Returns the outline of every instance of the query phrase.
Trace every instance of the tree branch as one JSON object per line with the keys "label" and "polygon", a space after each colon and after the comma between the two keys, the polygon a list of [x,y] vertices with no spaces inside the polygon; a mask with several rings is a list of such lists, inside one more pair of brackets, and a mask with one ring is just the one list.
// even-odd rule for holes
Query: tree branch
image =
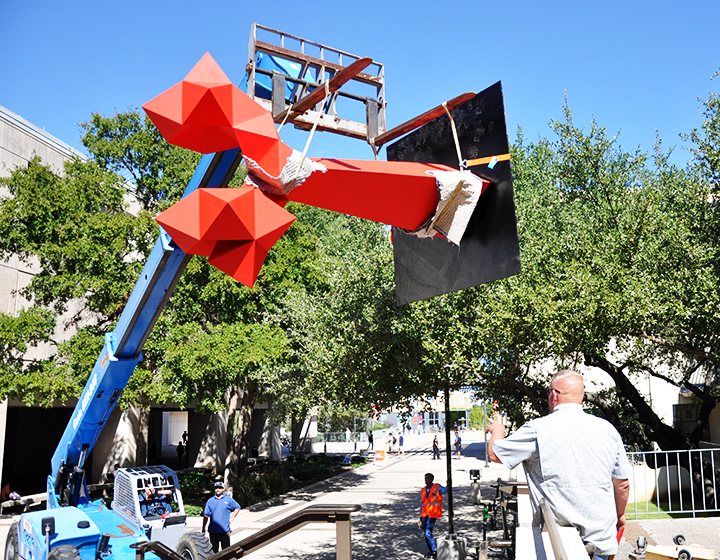
{"label": "tree branch", "polygon": [[718,361],[718,358],[704,351],[685,345],[673,342],[654,336],[642,331],[639,335],[639,337],[644,338],[663,347],[679,351],[685,354],[696,356],[703,359],[708,360],[714,363]]}
{"label": "tree branch", "polygon": [[674,449],[687,449],[691,447],[689,440],[673,428],[665,424],[652,409],[629,378],[623,373],[622,369],[602,356],[585,354],[585,365],[598,368],[608,373],[613,380],[619,393],[628,400],[638,413],[640,421],[648,426],[653,432],[657,443],[663,450]]}

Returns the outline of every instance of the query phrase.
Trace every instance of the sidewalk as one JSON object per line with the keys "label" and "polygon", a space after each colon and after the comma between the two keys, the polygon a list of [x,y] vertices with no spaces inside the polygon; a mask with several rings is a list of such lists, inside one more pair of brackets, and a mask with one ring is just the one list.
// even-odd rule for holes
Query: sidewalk
{"label": "sidewalk", "polygon": [[[420,510],[420,489],[424,484],[424,474],[431,471],[441,485],[446,483],[446,460],[444,452],[441,461],[432,459],[431,448],[433,434],[407,436],[405,458],[391,457],[382,468],[370,464],[298,492],[284,496],[281,503],[257,511],[243,510],[234,521],[231,542],[235,542],[313,503],[323,504],[359,504],[363,509],[352,516],[352,537],[353,559],[422,558],[427,551],[423,537],[417,526]],[[483,469],[489,498],[492,492],[488,483],[500,477],[507,478],[508,470],[496,464],[484,469],[484,441],[482,432],[464,432],[463,437],[463,459],[452,459],[455,533],[468,539],[469,551],[473,551],[482,536],[479,506],[470,504],[470,484],[469,469]],[[330,560],[335,558],[335,525],[311,524],[251,554],[254,560],[297,558]],[[448,531],[447,506],[442,519],[436,525],[435,536],[439,537]]]}
{"label": "sidewalk", "polygon": [[[432,460],[431,445],[434,434],[412,435],[407,438],[405,458],[392,457],[381,467],[370,464],[271,501],[271,505],[253,506],[240,512],[234,521],[231,542],[236,542],[311,504],[359,504],[363,508],[352,516],[352,544],[353,558],[366,560],[383,559],[421,559],[426,551],[424,539],[417,526],[419,514],[419,493],[426,472],[434,472],[436,482],[446,485],[446,458],[444,452],[440,461]],[[474,557],[477,544],[482,538],[482,519],[480,507],[470,503],[470,470],[477,469],[482,473],[483,499],[490,500],[495,495],[491,485],[498,478],[509,479],[510,471],[500,465],[491,463],[485,468],[483,434],[479,432],[463,432],[463,458],[452,460],[455,533],[467,539],[469,553]],[[616,560],[626,560],[638,536],[645,535],[650,543],[671,544],[675,533],[684,533],[689,542],[696,542],[720,552],[720,518],[701,519],[630,521]],[[335,560],[335,524],[310,524],[247,556],[253,560],[278,559]],[[447,500],[445,500],[442,517],[436,525],[435,536],[440,539],[448,531]],[[9,527],[18,516],[0,516],[0,542],[4,544]],[[200,530],[202,518],[189,518],[190,530]]]}

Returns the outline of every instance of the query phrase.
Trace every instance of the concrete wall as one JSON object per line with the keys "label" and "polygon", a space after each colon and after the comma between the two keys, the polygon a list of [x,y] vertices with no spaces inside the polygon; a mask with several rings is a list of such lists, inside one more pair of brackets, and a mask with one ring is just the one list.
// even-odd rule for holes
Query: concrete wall
{"label": "concrete wall", "polygon": [[80,152],[27,121],[20,116],[5,108],[0,105],[0,177],[10,176],[11,171],[17,167],[26,167],[29,160],[36,156],[40,158],[44,164],[50,166],[55,173],[62,174],[64,162],[74,156],[85,157]]}
{"label": "concrete wall", "polygon": [[147,441],[147,422],[142,417],[148,413],[135,406],[131,406],[126,410],[122,410],[116,407],[113,411],[93,450],[93,458],[92,479],[90,483],[105,481],[108,475],[114,468],[115,463],[125,467],[145,464],[145,441]]}
{"label": "concrete wall", "polygon": [[710,442],[720,445],[720,404],[711,412],[709,419],[709,428]]}

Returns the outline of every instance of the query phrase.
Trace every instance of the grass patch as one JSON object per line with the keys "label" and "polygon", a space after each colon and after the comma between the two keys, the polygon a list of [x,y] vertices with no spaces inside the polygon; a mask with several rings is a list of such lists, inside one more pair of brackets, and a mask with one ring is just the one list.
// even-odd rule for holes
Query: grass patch
{"label": "grass patch", "polygon": [[[672,502],[672,505],[665,501],[660,505],[653,501],[647,501],[649,502],[628,503],[626,507],[626,518],[632,520],[636,519],[640,520],[647,519],[672,519],[693,518],[693,513],[677,513],[681,508],[680,502]],[[694,517],[707,517],[707,513],[696,513]],[[637,516],[635,512],[637,507]]]}

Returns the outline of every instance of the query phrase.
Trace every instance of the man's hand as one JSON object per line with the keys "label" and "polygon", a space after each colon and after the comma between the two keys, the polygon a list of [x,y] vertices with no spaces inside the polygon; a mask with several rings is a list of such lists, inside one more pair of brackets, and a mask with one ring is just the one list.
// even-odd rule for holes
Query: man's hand
{"label": "man's hand", "polygon": [[618,519],[616,527],[618,531],[626,525],[626,518],[625,513],[618,518]]}
{"label": "man's hand", "polygon": [[493,445],[495,441],[504,439],[505,435],[505,427],[500,420],[500,416],[495,415],[493,422],[488,427],[486,431],[491,436],[488,445],[488,455],[491,460],[496,463],[501,463],[500,459],[495,454],[493,450]]}
{"label": "man's hand", "polygon": [[495,418],[491,424],[487,427],[486,432],[492,436],[497,435],[496,439],[500,439],[501,435],[504,436],[505,431],[505,427],[499,419]]}

